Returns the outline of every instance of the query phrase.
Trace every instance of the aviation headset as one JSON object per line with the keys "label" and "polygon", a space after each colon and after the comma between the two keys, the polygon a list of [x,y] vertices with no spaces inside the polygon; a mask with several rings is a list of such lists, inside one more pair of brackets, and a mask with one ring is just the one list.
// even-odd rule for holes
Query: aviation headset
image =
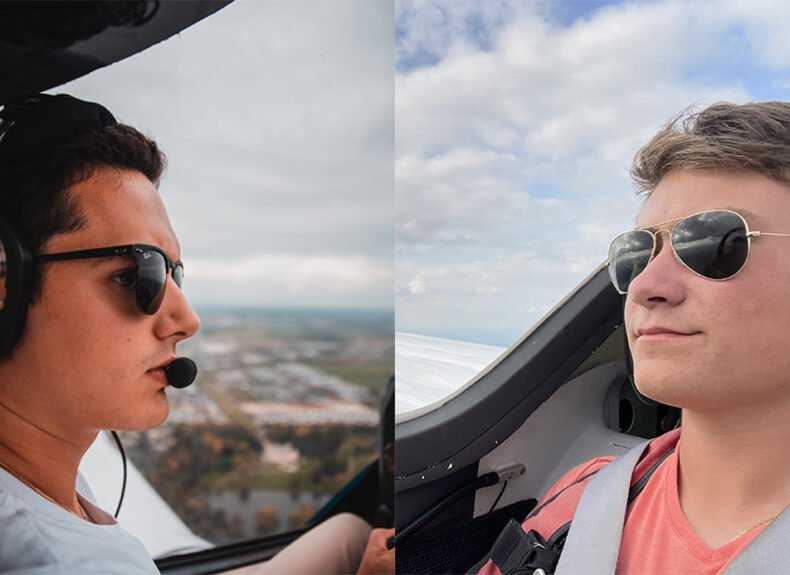
{"label": "aviation headset", "polygon": [[[6,103],[0,113],[0,194],[2,194],[2,173],[30,158],[70,142],[83,135],[117,123],[112,114],[101,105],[80,100],[64,94],[54,95],[37,94]],[[33,261],[31,251],[0,214],[0,357],[4,357],[13,349],[23,330],[32,289]]]}
{"label": "aviation headset", "polygon": [[0,287],[0,293],[3,297],[0,312],[0,357],[7,355],[11,350],[20,336],[25,322],[31,282],[32,278],[32,258],[28,249],[17,238],[10,226],[0,218],[0,281],[4,287]]}

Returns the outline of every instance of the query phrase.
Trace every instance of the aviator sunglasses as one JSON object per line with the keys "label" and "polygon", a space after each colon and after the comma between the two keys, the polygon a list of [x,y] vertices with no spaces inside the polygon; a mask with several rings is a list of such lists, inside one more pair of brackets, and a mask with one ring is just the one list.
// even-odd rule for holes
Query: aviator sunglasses
{"label": "aviator sunglasses", "polygon": [[[609,275],[614,286],[620,294],[626,294],[632,281],[644,270],[657,253],[658,235],[665,232],[669,235],[669,243],[676,260],[695,274],[714,281],[728,280],[738,274],[749,258],[752,237],[767,236],[790,237],[790,234],[764,232],[749,230],[746,220],[739,213],[729,210],[712,210],[694,214],[680,219],[668,230],[637,229],[626,232],[616,237],[611,243],[608,255]],[[651,227],[655,228],[676,220],[671,220]]]}
{"label": "aviator sunglasses", "polygon": [[174,263],[170,262],[162,249],[156,246],[141,244],[127,245],[39,255],[34,257],[35,262],[46,262],[121,256],[133,256],[135,264],[135,291],[137,307],[144,314],[151,315],[157,312],[163,300],[168,274],[171,274],[176,285],[180,288],[182,284],[183,274],[183,265],[180,260]]}

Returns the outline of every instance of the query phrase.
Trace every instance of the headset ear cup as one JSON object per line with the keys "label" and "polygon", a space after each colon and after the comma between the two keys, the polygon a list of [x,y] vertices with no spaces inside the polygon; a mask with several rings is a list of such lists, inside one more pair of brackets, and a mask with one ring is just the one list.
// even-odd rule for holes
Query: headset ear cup
{"label": "headset ear cup", "polygon": [[0,217],[0,296],[2,296],[0,304],[0,357],[6,357],[21,336],[25,321],[32,279],[32,256],[26,246],[20,242],[10,227]]}

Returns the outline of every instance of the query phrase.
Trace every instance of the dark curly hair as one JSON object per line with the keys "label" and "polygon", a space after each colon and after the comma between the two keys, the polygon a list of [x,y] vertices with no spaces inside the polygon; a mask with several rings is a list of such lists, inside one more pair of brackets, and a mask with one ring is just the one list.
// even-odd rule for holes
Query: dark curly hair
{"label": "dark curly hair", "polygon": [[[155,142],[128,125],[115,123],[81,135],[65,143],[30,154],[22,158],[15,157],[12,162],[0,162],[0,215],[34,254],[39,253],[53,236],[78,230],[86,223],[79,204],[69,193],[71,186],[90,178],[96,168],[107,167],[137,171],[143,174],[157,187],[165,166],[165,157]],[[41,274],[39,270],[34,270],[32,293],[34,299],[40,294]]]}

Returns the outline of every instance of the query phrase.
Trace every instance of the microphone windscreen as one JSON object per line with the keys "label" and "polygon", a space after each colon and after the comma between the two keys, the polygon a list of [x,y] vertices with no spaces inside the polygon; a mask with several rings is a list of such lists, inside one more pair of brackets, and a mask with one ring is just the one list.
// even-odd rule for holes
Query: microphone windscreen
{"label": "microphone windscreen", "polygon": [[184,356],[173,361],[168,367],[166,371],[166,377],[171,386],[177,388],[185,388],[193,382],[197,373],[197,367],[194,361]]}

